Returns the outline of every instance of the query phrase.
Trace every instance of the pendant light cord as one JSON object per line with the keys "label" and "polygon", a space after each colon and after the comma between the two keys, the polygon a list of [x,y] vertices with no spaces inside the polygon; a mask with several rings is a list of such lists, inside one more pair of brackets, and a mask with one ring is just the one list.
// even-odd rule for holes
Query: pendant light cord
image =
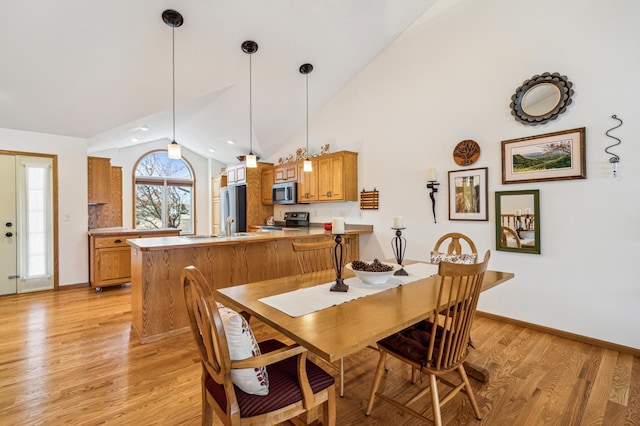
{"label": "pendant light cord", "polygon": [[309,101],[308,80],[308,73],[305,75],[306,79],[306,138],[307,142],[306,157],[307,161],[309,158],[309,150],[308,152],[309,146]]}
{"label": "pendant light cord", "polygon": [[173,142],[175,142],[175,115],[175,27],[172,27],[172,99],[173,121]]}
{"label": "pendant light cord", "polygon": [[252,56],[251,54],[249,55],[250,65],[249,69],[250,73],[250,79],[249,77],[250,89],[250,130],[250,155],[253,155],[252,148]]}

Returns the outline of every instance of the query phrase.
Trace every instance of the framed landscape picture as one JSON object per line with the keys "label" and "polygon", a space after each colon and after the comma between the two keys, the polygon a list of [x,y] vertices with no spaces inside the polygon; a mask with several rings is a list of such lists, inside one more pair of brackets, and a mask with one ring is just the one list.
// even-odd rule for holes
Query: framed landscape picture
{"label": "framed landscape picture", "polygon": [[585,127],[564,131],[510,140],[502,141],[502,184],[577,179],[586,179]]}
{"label": "framed landscape picture", "polygon": [[449,171],[449,182],[448,186],[449,194],[449,220],[463,220],[484,221],[488,221],[488,208],[487,167],[483,168],[470,169],[455,171]]}

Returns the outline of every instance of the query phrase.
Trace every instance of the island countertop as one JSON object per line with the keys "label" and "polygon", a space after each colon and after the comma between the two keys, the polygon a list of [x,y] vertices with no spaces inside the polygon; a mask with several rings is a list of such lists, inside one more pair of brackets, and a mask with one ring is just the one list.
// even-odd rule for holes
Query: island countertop
{"label": "island countertop", "polygon": [[[239,235],[226,236],[196,235],[175,236],[132,239],[128,239],[127,243],[141,251],[165,250],[166,249],[211,246],[234,245],[242,243],[263,243],[268,241],[305,238],[306,237],[328,236],[332,235],[330,231],[325,231],[322,227],[314,226],[307,227],[293,228],[285,228],[281,230],[261,232],[244,232]],[[373,232],[373,226],[369,225],[347,225],[345,231],[345,235],[350,235],[369,234]]]}
{"label": "island countertop", "polygon": [[119,227],[111,227],[107,228],[93,228],[88,230],[88,235],[98,237],[121,236],[127,236],[131,235],[134,236],[138,235],[155,234],[167,233],[168,234],[175,234],[180,231],[175,228],[168,228],[146,229],[135,229]]}

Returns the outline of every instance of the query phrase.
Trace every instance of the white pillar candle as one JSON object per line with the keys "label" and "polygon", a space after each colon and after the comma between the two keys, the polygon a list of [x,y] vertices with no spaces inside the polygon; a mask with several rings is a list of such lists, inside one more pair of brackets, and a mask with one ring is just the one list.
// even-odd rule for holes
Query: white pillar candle
{"label": "white pillar candle", "polygon": [[529,208],[525,208],[524,211],[525,215],[530,215],[531,213],[531,209]]}
{"label": "white pillar candle", "polygon": [[428,171],[428,181],[436,181],[436,169],[434,168],[429,168]]}
{"label": "white pillar candle", "polygon": [[394,216],[393,219],[393,228],[403,228],[404,226],[403,221],[403,217],[401,216]]}
{"label": "white pillar candle", "polygon": [[345,232],[345,222],[343,217],[334,217],[332,220],[332,234],[344,234]]}
{"label": "white pillar candle", "polygon": [[515,216],[521,216],[521,209],[515,209]]}

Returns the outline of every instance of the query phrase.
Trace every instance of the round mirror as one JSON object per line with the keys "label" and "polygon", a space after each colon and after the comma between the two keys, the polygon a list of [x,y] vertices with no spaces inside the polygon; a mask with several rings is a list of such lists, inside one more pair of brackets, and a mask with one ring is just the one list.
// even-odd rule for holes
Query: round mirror
{"label": "round mirror", "polygon": [[529,89],[524,95],[521,102],[522,109],[527,115],[539,117],[549,113],[556,107],[561,98],[560,90],[555,85],[548,83],[541,83]]}
{"label": "round mirror", "polygon": [[569,81],[566,76],[561,76],[557,73],[544,73],[541,75],[536,75],[524,82],[523,85],[517,88],[515,93],[512,97],[511,110],[515,119],[529,125],[535,125],[544,123],[551,120],[556,119],[558,115],[565,111],[567,106],[572,102],[571,97],[574,93],[572,89],[573,84]]}

